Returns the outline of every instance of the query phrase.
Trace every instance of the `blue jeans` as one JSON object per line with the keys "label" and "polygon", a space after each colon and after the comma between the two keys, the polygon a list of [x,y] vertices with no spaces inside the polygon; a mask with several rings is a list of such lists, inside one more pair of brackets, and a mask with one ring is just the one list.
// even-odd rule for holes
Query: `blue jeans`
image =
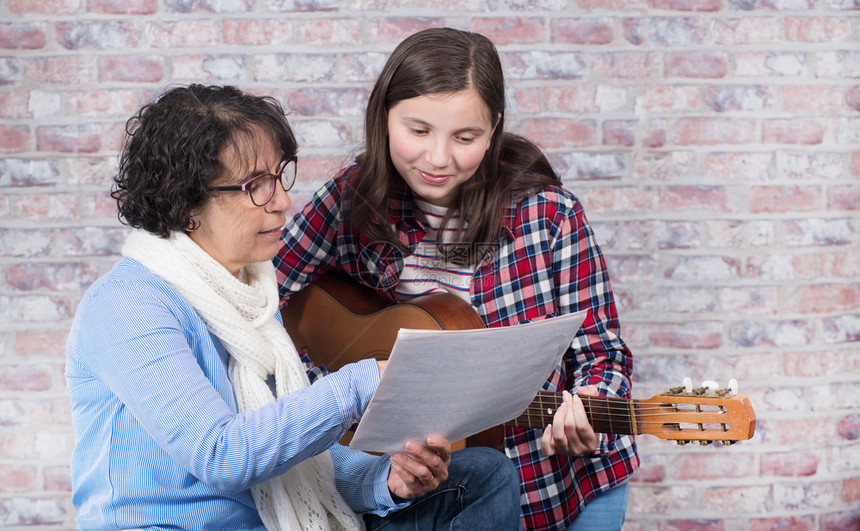
{"label": "blue jeans", "polygon": [[589,502],[577,518],[565,531],[616,531],[620,530],[625,520],[629,489],[629,482],[625,482],[599,495]]}
{"label": "blue jeans", "polygon": [[520,517],[520,497],[519,476],[512,462],[505,454],[489,448],[476,447],[462,449],[451,454],[451,462],[448,468],[448,479],[432,492],[416,500],[408,507],[383,517],[376,515],[363,515],[368,530],[403,531],[452,530],[474,531],[483,529],[505,531],[517,531],[521,530]]}

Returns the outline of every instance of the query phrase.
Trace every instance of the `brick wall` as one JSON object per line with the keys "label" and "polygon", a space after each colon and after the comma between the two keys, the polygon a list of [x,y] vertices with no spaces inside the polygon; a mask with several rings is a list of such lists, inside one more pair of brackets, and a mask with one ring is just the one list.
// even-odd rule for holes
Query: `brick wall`
{"label": "brick wall", "polygon": [[395,44],[419,28],[446,25],[487,33],[501,48],[510,90],[509,126],[543,145],[570,188],[581,197],[608,259],[626,337],[635,353],[635,397],[646,398],[689,376],[696,380],[737,378],[759,416],[755,439],[735,446],[681,447],[646,435],[639,439],[643,466],[633,479],[626,530],[860,529],[860,335],[860,4],[855,0],[533,0],[4,0],[0,5],[0,455],[0,527],[34,529],[72,529],[68,459],[74,440],[63,381],[64,340],[82,291],[114,262],[124,234],[108,194],[125,120],[144,102],[168,85],[192,82],[227,83],[278,97],[285,105],[301,142],[301,181],[292,197],[299,204],[351,154],[360,138],[360,118],[371,82]]}

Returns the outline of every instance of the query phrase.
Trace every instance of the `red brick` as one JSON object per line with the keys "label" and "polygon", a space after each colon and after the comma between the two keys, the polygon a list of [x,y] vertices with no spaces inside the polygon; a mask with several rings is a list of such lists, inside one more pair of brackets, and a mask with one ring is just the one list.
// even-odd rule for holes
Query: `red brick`
{"label": "red brick", "polygon": [[771,88],[760,85],[750,86],[716,86],[706,88],[703,95],[705,105],[717,112],[723,112],[737,110],[748,110],[746,111],[769,109],[773,107],[775,99]]}
{"label": "red brick", "polygon": [[850,478],[843,481],[842,488],[842,494],[841,499],[845,502],[854,502],[860,500],[860,478]]}
{"label": "red brick", "polygon": [[181,20],[170,22],[157,21],[149,24],[146,31],[152,47],[159,48],[178,48],[214,46],[220,44],[222,32],[220,22],[213,20]]}
{"label": "red brick", "polygon": [[63,22],[56,25],[57,40],[61,46],[69,50],[90,49],[132,49],[139,46],[143,38],[141,25],[133,21],[76,21],[72,22]]}
{"label": "red brick", "polygon": [[785,21],[786,29],[786,37],[788,41],[796,41],[816,43],[831,43],[842,41],[851,40],[852,31],[851,20],[845,17],[834,17],[830,18],[816,17],[806,17],[802,18],[786,17]]}
{"label": "red brick", "polygon": [[821,255],[820,258],[822,276],[831,277],[856,277],[860,276],[860,250],[856,249],[850,249],[842,252]]}
{"label": "red brick", "polygon": [[73,291],[84,291],[98,276],[98,268],[93,264],[69,263],[56,264],[48,263],[34,263],[28,262],[10,266],[6,272],[5,279],[8,286],[15,290],[24,291]]}
{"label": "red brick", "polygon": [[[834,431],[835,425],[831,420],[811,417],[806,417],[802,418],[786,419],[777,421],[776,430],[778,434],[778,439],[774,442],[784,445],[788,445],[814,447],[818,445],[823,438],[829,439],[835,435]],[[796,374],[787,371],[786,376],[793,376]]]}
{"label": "red brick", "polygon": [[[860,111],[860,86],[853,86],[855,87],[848,88],[846,93],[845,100],[850,108],[856,111]],[[860,154],[855,153],[854,156],[856,159]]]}
{"label": "red brick", "polygon": [[833,218],[835,219],[810,218],[799,220],[786,220],[783,224],[783,237],[785,244],[792,246],[804,246],[815,245],[820,246],[847,245],[855,241],[856,229],[844,219]]}
{"label": "red brick", "polygon": [[46,391],[51,389],[52,385],[51,371],[46,367],[27,365],[5,365],[3,370],[0,374],[0,391]]}
{"label": "red brick", "polygon": [[17,22],[12,22],[8,23],[0,23],[0,48],[13,49],[22,49],[35,50],[43,48],[46,43],[46,33],[44,24],[39,23]]}
{"label": "red brick", "polygon": [[174,75],[174,79],[185,79],[192,82],[225,80],[230,81],[241,80],[247,77],[246,59],[245,55],[197,55],[191,54],[173,58],[173,70],[180,73]]}
{"label": "red brick", "polygon": [[18,153],[30,150],[30,127],[25,125],[13,126],[9,126],[0,124],[0,153]]}
{"label": "red brick", "polygon": [[359,44],[361,41],[361,27],[358,20],[350,19],[317,19],[313,20],[303,21],[298,24],[296,32],[298,41],[303,43],[312,44]]}
{"label": "red brick", "polygon": [[838,531],[855,530],[860,529],[860,509],[854,508],[849,510],[827,514],[821,516],[821,531]]}
{"label": "red brick", "polygon": [[751,256],[746,263],[744,277],[760,280],[791,280],[816,278],[819,273],[817,265],[817,257],[804,255],[772,254],[768,256]]}
{"label": "red brick", "polygon": [[11,526],[28,526],[49,525],[56,526],[65,522],[70,510],[68,500],[61,498],[54,499],[39,497],[29,497],[17,496],[17,497],[0,500],[0,514],[4,515],[4,524]]}
{"label": "red brick", "polygon": [[628,120],[608,120],[603,123],[603,144],[614,146],[632,146],[635,144],[636,136],[635,132],[636,122]]}
{"label": "red brick", "polygon": [[634,9],[644,9],[646,4],[646,0],[576,0],[575,4],[582,9],[605,8],[614,11],[622,11]]}
{"label": "red brick", "polygon": [[445,18],[423,17],[380,17],[375,19],[375,23],[369,23],[369,31],[373,42],[384,43],[398,43],[410,35],[424,29],[445,26]]}
{"label": "red brick", "polygon": [[661,85],[642,87],[643,93],[637,97],[637,104],[642,106],[643,109],[657,111],[684,111],[695,110],[701,106],[702,96],[700,87],[687,85]]}
{"label": "red brick", "polygon": [[646,21],[636,18],[624,18],[622,21],[622,32],[625,40],[634,45],[641,45],[647,42],[647,26]]}
{"label": "red brick", "polygon": [[352,55],[347,55],[339,57],[333,54],[268,54],[254,57],[254,71],[256,81],[281,82],[314,82],[329,81],[335,79],[336,66],[339,59],[348,63],[347,70],[352,69],[346,76],[352,81],[373,78],[376,74],[371,74],[366,65],[361,63],[363,57],[359,58]]}
{"label": "red brick", "polygon": [[549,86],[542,89],[542,94],[544,101],[544,105],[542,108],[548,111],[563,112],[589,112],[597,110],[596,103],[596,86],[588,84],[566,87],[557,87]]}
{"label": "red brick", "polygon": [[83,84],[95,81],[95,66],[92,58],[84,56],[57,56],[53,57],[35,57],[26,61],[25,74],[28,79],[38,83],[77,84]]}
{"label": "red brick", "polygon": [[685,324],[663,324],[651,326],[651,331],[648,335],[650,343],[653,347],[658,347],[686,349],[716,349],[721,347],[723,343],[722,339],[724,332],[722,325],[718,323],[700,322],[692,322]]}
{"label": "red brick", "polygon": [[164,58],[157,56],[120,56],[116,57],[100,57],[98,61],[99,79],[103,82],[117,81],[122,82],[157,82],[162,80],[164,76]]}
{"label": "red brick", "polygon": [[670,77],[707,78],[713,79],[726,77],[727,71],[727,58],[724,53],[712,52],[693,52],[691,53],[667,53],[665,59],[666,67],[665,76]]}
{"label": "red brick", "polygon": [[788,111],[812,111],[832,113],[837,113],[844,103],[843,89],[839,87],[825,86],[788,86],[779,88],[780,99],[782,100],[782,109]]}
{"label": "red brick", "polygon": [[0,160],[0,186],[9,187],[44,186],[55,185],[61,181],[60,166],[57,160],[37,160],[6,158]]}
{"label": "red brick", "polygon": [[655,9],[661,9],[684,11],[691,11],[710,12],[717,11],[722,7],[722,3],[718,0],[648,0],[648,6]]}
{"label": "red brick", "polygon": [[765,476],[808,476],[815,475],[818,470],[818,465],[821,457],[816,453],[811,451],[795,451],[793,452],[771,453],[761,455],[761,474]]}
{"label": "red brick", "polygon": [[15,337],[15,352],[16,356],[29,358],[32,357],[51,357],[61,359],[65,357],[65,344],[68,336],[68,332],[64,330],[62,331],[44,331],[18,332]]}
{"label": "red brick", "polygon": [[732,345],[739,347],[774,347],[802,346],[811,344],[815,335],[815,327],[813,323],[803,320],[785,320],[781,321],[765,322],[744,321],[732,324],[728,334]]}
{"label": "red brick", "polygon": [[715,21],[713,29],[715,43],[719,45],[773,44],[782,41],[783,23],[782,18],[768,17],[745,17],[747,18],[721,19]]}
{"label": "red brick", "polygon": [[8,7],[10,12],[15,13],[31,13],[35,12],[50,15],[69,14],[77,12],[81,9],[83,0],[57,0],[49,2],[42,0],[8,0]]}
{"label": "red brick", "polygon": [[40,151],[49,152],[53,151],[68,153],[91,153],[99,151],[101,147],[101,131],[96,124],[78,124],[74,125],[52,126],[44,126],[37,128],[36,134],[37,138],[37,146]]}
{"label": "red brick", "polygon": [[[732,515],[737,513],[750,514],[764,513],[767,502],[770,496],[770,486],[737,486],[715,487],[705,489],[702,498],[704,508],[713,511],[717,511],[728,518]],[[733,529],[730,523],[725,529],[730,530]],[[728,523],[724,519],[723,523]]]}
{"label": "red brick", "polygon": [[44,482],[44,489],[47,491],[58,491],[68,493],[72,492],[72,481],[70,468],[67,466],[48,466],[43,470]]}
{"label": "red brick", "polygon": [[592,66],[593,74],[596,78],[617,79],[636,79],[658,77],[662,75],[659,70],[660,62],[654,54],[643,52],[607,52],[594,54]]}
{"label": "red brick", "polygon": [[845,368],[844,358],[839,351],[825,351],[823,352],[807,352],[785,353],[785,375],[790,376],[811,377],[830,376],[842,374]]}
{"label": "red brick", "polygon": [[712,480],[717,479],[755,477],[755,459],[753,455],[736,452],[733,448],[714,453],[681,454],[673,460],[670,475],[678,480]]}
{"label": "red brick", "polygon": [[540,119],[526,120],[521,127],[520,133],[547,149],[566,147],[577,147],[598,144],[598,140],[595,121],[590,120]]}
{"label": "red brick", "polygon": [[61,256],[71,257],[90,256],[117,256],[127,234],[126,229],[110,228],[87,227],[76,229],[63,229],[59,231],[58,241],[62,242],[61,247],[57,250]]}
{"label": "red brick", "polygon": [[823,206],[822,190],[818,187],[800,186],[761,186],[752,188],[748,203],[748,211],[752,213],[796,212],[820,210]]}
{"label": "red brick", "polygon": [[0,118],[28,118],[32,117],[32,112],[28,106],[30,95],[30,90],[7,90],[5,91],[0,91]]}
{"label": "red brick", "polygon": [[679,120],[673,134],[672,142],[680,146],[701,145],[736,144],[751,144],[756,142],[756,127],[754,121],[746,119],[685,118]]}
{"label": "red brick", "polygon": [[245,46],[276,45],[288,44],[293,41],[294,32],[292,23],[286,20],[243,19],[236,20],[228,19],[223,21],[223,31],[225,43]]}
{"label": "red brick", "polygon": [[540,50],[533,51],[504,53],[504,62],[506,66],[506,73],[509,78],[521,80],[573,80],[578,79],[586,73],[587,67],[583,54],[572,52],[552,52]]}
{"label": "red brick", "polygon": [[741,77],[809,77],[809,68],[805,54],[796,52],[779,52],[775,51],[769,52],[750,51],[734,53],[734,76]]}
{"label": "red brick", "polygon": [[823,320],[825,341],[842,343],[843,342],[856,342],[860,341],[860,317],[853,315],[845,315],[828,318]]}
{"label": "red brick", "polygon": [[849,310],[860,307],[860,286],[855,286],[840,284],[820,284],[793,288],[785,297],[788,308],[798,313],[829,313]]}
{"label": "red brick", "polygon": [[729,211],[728,200],[725,188],[720,186],[668,186],[660,188],[658,199],[658,208],[664,211],[695,208],[721,212]]}
{"label": "red brick", "polygon": [[544,19],[540,17],[484,17],[472,19],[470,30],[486,36],[498,46],[503,46],[513,44],[536,44],[542,42],[544,38]]}
{"label": "red brick", "polygon": [[21,493],[36,490],[37,484],[37,474],[36,467],[30,466],[0,465],[0,492],[5,493]]}
{"label": "red brick", "polygon": [[755,518],[749,520],[749,531],[771,531],[775,530],[786,531],[812,531],[816,529],[815,516],[791,516],[789,517]]}
{"label": "red brick", "polygon": [[676,47],[680,46],[685,47],[701,45],[708,39],[709,23],[699,18],[667,18],[661,17],[652,19],[648,23],[648,42],[653,45],[658,46]]}
{"label": "red brick", "polygon": [[837,434],[843,439],[851,441],[855,441],[860,440],[860,413],[853,413],[840,419],[837,426]]}
{"label": "red brick", "polygon": [[605,18],[553,18],[550,22],[550,32],[553,43],[574,44],[586,44],[595,45],[612,43],[614,36],[613,25],[611,19]]}
{"label": "red brick", "polygon": [[775,288],[763,287],[725,287],[720,289],[718,295],[721,309],[733,315],[774,315],[779,312],[780,306],[777,292]]}
{"label": "red brick", "polygon": [[69,95],[68,100],[69,109],[77,116],[90,117],[118,116],[127,117],[131,116],[140,104],[138,96],[134,90],[118,89],[111,89],[105,90],[98,89]]}
{"label": "red brick", "polygon": [[254,0],[244,0],[233,2],[226,2],[219,0],[166,0],[165,5],[169,10],[181,13],[193,13],[197,12],[214,13],[226,12],[230,13],[250,11],[254,4]]}
{"label": "red brick", "polygon": [[793,119],[780,119],[764,120],[762,124],[763,136],[763,141],[768,142],[796,144],[818,144],[822,143],[826,126],[824,120],[820,119],[814,119],[797,118]]}
{"label": "red brick", "polygon": [[77,196],[66,194],[52,194],[37,193],[35,194],[15,195],[11,214],[18,219],[38,220],[57,219],[79,219]]}
{"label": "red brick", "polygon": [[87,0],[86,5],[89,12],[113,14],[148,15],[156,13],[158,9],[158,0]]}

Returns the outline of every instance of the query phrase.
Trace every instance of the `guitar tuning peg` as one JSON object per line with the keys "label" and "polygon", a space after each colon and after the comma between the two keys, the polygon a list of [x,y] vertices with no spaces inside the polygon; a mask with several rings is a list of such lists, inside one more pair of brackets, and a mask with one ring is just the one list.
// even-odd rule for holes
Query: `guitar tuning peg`
{"label": "guitar tuning peg", "polygon": [[731,446],[737,443],[737,441],[733,440],[725,440],[720,442],[723,444],[721,445],[726,446]]}
{"label": "guitar tuning peg", "polygon": [[728,390],[729,389],[732,395],[737,395],[739,390],[739,388],[737,380],[733,378],[729,380]]}
{"label": "guitar tuning peg", "polygon": [[676,444],[680,446],[683,446],[689,443],[691,441],[687,440],[676,440]]}
{"label": "guitar tuning peg", "polygon": [[691,377],[684,377],[682,381],[682,383],[687,393],[691,393],[693,390]]}
{"label": "guitar tuning peg", "polygon": [[699,440],[698,442],[700,446],[706,446],[710,445],[713,441],[709,440]]}
{"label": "guitar tuning peg", "polygon": [[719,383],[718,383],[714,381],[707,380],[702,382],[702,387],[714,392],[718,391],[720,387]]}

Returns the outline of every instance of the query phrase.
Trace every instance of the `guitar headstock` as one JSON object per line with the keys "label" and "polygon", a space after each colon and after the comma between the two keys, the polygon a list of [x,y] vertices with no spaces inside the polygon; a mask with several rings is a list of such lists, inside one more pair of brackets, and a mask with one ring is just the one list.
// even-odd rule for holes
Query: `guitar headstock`
{"label": "guitar headstock", "polygon": [[637,423],[641,424],[641,433],[647,433],[663,439],[674,440],[683,445],[695,440],[704,446],[715,441],[728,445],[741,440],[748,440],[754,435],[756,420],[754,411],[748,398],[737,394],[738,387],[735,380],[730,381],[728,388],[722,390],[717,382],[707,381],[697,388],[693,387],[689,378],[684,378],[684,385],[674,388],[646,400],[639,400],[639,409]]}

